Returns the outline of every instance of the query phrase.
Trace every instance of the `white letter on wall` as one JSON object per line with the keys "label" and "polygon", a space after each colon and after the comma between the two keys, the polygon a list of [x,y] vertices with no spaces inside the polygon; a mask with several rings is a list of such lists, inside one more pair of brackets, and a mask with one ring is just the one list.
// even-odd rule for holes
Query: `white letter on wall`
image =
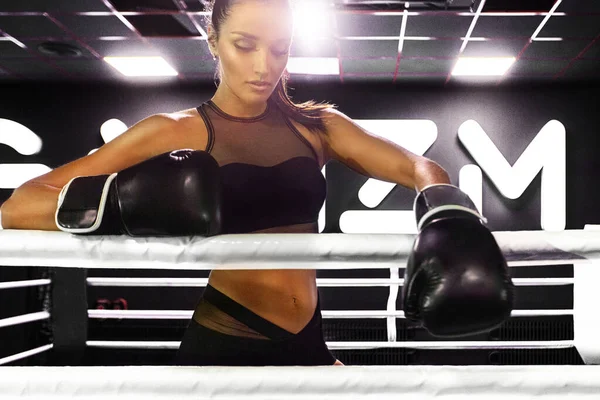
{"label": "white letter on wall", "polygon": [[549,121],[540,131],[512,167],[493,143],[480,125],[476,121],[468,120],[461,125],[458,132],[459,139],[471,155],[502,194],[508,199],[516,199],[522,195],[538,173],[542,170],[541,189],[541,228],[548,231],[561,231],[565,229],[566,223],[566,130],[563,124],[556,120]]}
{"label": "white letter on wall", "polygon": [[[22,155],[33,155],[38,153],[42,147],[42,140],[33,131],[21,124],[7,119],[0,119],[0,144],[5,144],[7,145]],[[47,165],[32,163],[26,163],[22,164],[0,164],[0,189],[13,189],[20,186],[27,181],[50,171],[51,169]]]}

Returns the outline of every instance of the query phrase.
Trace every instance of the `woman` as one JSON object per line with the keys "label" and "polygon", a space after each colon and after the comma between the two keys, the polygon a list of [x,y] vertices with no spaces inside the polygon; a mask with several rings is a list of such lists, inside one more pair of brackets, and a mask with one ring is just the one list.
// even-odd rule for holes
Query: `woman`
{"label": "woman", "polygon": [[[113,173],[165,152],[183,148],[208,151],[217,161],[223,174],[225,196],[223,233],[260,232],[283,233],[317,233],[317,217],[325,196],[325,183],[320,171],[329,160],[334,159],[367,176],[419,190],[430,184],[450,182],[447,173],[436,163],[368,133],[332,106],[312,102],[296,105],[287,96],[285,70],[291,45],[293,26],[292,11],[288,0],[213,0],[208,6],[212,12],[208,32],[209,49],[218,62],[219,85],[212,99],[199,107],[170,114],[153,115],[139,122],[122,135],[92,154],[62,166],[19,187],[2,207],[2,224],[5,228],[57,230],[54,217],[59,191],[73,177]],[[210,275],[209,284],[197,306],[178,353],[176,364],[218,365],[342,365],[328,351],[323,338],[315,270],[288,270],[234,271],[214,270]],[[270,209],[260,209],[261,200],[267,203],[274,197],[280,200]]]}

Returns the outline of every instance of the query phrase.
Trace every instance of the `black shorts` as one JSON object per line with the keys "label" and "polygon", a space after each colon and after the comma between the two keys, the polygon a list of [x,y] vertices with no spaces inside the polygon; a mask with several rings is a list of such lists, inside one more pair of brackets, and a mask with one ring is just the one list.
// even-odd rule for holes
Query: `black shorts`
{"label": "black shorts", "polygon": [[175,365],[220,366],[284,366],[299,365],[304,366],[333,365],[336,359],[327,348],[323,335],[320,302],[318,301],[313,317],[299,333],[294,334],[264,319],[220,292],[208,284],[203,294],[204,299],[232,317],[271,340],[228,335],[205,327],[192,319],[184,335],[175,359]]}

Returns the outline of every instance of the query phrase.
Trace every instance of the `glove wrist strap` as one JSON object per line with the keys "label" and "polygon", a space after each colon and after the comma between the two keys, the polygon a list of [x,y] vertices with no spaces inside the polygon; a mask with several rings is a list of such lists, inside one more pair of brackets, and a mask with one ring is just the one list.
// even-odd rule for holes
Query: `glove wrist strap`
{"label": "glove wrist strap", "polygon": [[445,214],[449,216],[463,215],[476,218],[486,223],[486,219],[480,214],[473,202],[468,195],[455,186],[448,184],[438,184],[425,187],[417,196],[414,203],[414,209],[417,222],[417,226],[419,231],[434,218],[438,218]]}
{"label": "glove wrist strap", "polygon": [[107,210],[110,187],[117,175],[117,173],[109,175],[105,175],[74,178],[64,186],[59,195],[55,219],[57,227],[62,231],[77,234],[93,233],[99,230],[103,222]]}

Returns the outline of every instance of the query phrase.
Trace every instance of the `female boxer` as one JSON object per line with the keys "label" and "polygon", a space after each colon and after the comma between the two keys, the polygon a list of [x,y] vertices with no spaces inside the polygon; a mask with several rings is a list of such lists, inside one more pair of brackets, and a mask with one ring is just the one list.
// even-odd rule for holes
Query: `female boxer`
{"label": "female boxer", "polygon": [[[294,104],[287,95],[285,71],[292,39],[293,23],[292,11],[288,0],[212,0],[208,6],[211,13],[208,40],[209,49],[218,62],[219,85],[212,99],[198,107],[170,114],[153,115],[137,123],[126,132],[92,154],[64,165],[19,187],[2,207],[2,225],[6,228],[56,230],[55,214],[59,192],[73,177],[115,173],[169,151],[180,149],[192,149],[209,152],[219,164],[224,186],[222,233],[268,232],[273,233],[317,233],[317,217],[325,197],[325,182],[320,171],[329,160],[337,160],[363,175],[418,190],[432,184],[449,183],[449,176],[438,164],[370,134],[332,106],[313,102]],[[341,365],[326,348],[322,330],[315,270],[287,270],[233,271],[215,270],[190,322],[177,355],[176,364],[214,365]]]}

